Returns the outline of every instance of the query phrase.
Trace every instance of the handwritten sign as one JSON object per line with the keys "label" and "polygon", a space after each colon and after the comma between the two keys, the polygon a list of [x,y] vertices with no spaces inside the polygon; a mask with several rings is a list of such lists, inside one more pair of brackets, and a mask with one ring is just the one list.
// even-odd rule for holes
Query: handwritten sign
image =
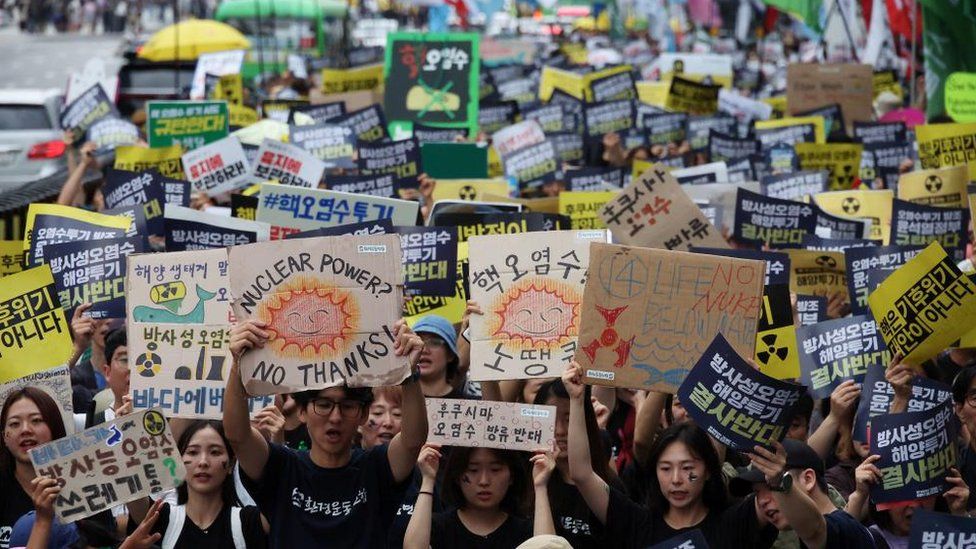
{"label": "handwritten sign", "polygon": [[357,386],[397,385],[411,373],[405,358],[393,355],[393,324],[400,316],[403,292],[402,257],[399,237],[393,234],[364,237],[343,236],[299,239],[229,248],[231,294],[236,317],[240,319],[256,318],[266,322],[270,337],[267,344],[244,355],[241,365],[241,376],[250,395],[266,395],[342,385]]}
{"label": "handwritten sign", "polygon": [[976,121],[976,74],[964,72],[953,72],[945,82],[944,95],[945,109],[947,114],[954,120],[958,122],[971,122]]}
{"label": "handwritten sign", "polygon": [[[130,329],[134,324],[226,325],[231,322],[230,295],[227,290],[228,278],[227,251],[221,248],[209,250],[132,255],[128,258],[126,276],[126,316]],[[130,343],[129,347],[134,356],[144,351]]]}
{"label": "handwritten sign", "polygon": [[803,390],[802,386],[772,378],[756,370],[742,358],[722,335],[718,334],[685,378],[678,391],[678,397],[691,417],[714,438],[730,448],[740,451],[750,451],[757,445],[768,447],[784,438]]}
{"label": "handwritten sign", "polygon": [[38,476],[48,476],[57,480],[62,489],[53,505],[58,518],[65,523],[85,518],[116,506],[175,488],[187,475],[166,419],[157,409],[124,416],[30,450],[30,457]]}
{"label": "handwritten sign", "polygon": [[582,306],[582,316],[576,361],[583,365],[588,383],[674,392],[688,371],[688,366],[698,359],[719,332],[723,334],[742,356],[753,356],[765,270],[763,262],[680,252],[636,248],[594,243],[590,250],[590,262]]}
{"label": "handwritten sign", "polygon": [[923,411],[881,415],[872,419],[870,431],[870,451],[882,457],[875,463],[881,472],[881,482],[871,486],[871,500],[879,504],[919,499],[940,494],[952,486],[944,478],[957,463],[956,436],[957,429],[952,403],[948,401],[940,405]]}
{"label": "handwritten sign", "polygon": [[555,433],[556,406],[549,406],[502,402],[452,399],[428,398],[425,403],[428,414],[428,443],[449,446],[478,447],[528,451],[543,450],[555,447]]}
{"label": "handwritten sign", "polygon": [[838,103],[843,113],[843,118],[849,126],[846,130],[849,134],[854,121],[871,121],[874,115],[873,106],[873,66],[865,64],[837,64],[793,63],[787,66],[787,90],[786,97],[791,113],[797,113],[824,106],[831,103]]}
{"label": "handwritten sign", "polygon": [[554,231],[496,236],[476,236],[471,238],[469,264],[471,299],[482,305],[485,315],[471,319],[471,376],[478,380],[515,379],[557,376],[576,353],[579,332],[582,296],[591,242],[607,242],[607,231],[591,230],[587,231]]}
{"label": "handwritten sign", "polygon": [[67,434],[72,434],[75,430],[75,426],[73,414],[72,387],[69,368],[64,364],[50,369],[37,372],[3,383],[0,387],[0,405],[13,392],[28,387],[40,389],[49,395],[58,405]]}
{"label": "handwritten sign", "polygon": [[250,178],[250,168],[243,147],[236,136],[230,136],[187,152],[182,158],[184,169],[188,179],[196,191],[205,193],[209,195],[215,195],[239,189],[248,183]]}
{"label": "handwritten sign", "polygon": [[976,286],[957,267],[938,243],[934,242],[924,250],[893,273],[869,295],[868,301],[886,343],[893,352],[902,354],[906,363],[917,364],[935,356],[969,330],[970,325],[967,320],[976,314]]}

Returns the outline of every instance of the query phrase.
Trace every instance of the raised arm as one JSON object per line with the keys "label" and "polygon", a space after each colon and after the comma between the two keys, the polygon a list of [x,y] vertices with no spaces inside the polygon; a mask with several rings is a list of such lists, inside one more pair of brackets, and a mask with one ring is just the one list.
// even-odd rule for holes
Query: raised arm
{"label": "raised arm", "polygon": [[571,362],[563,374],[562,379],[570,398],[570,414],[568,430],[568,453],[570,476],[589,507],[602,524],[606,524],[609,501],[609,485],[597,475],[592,466],[584,409],[585,387],[582,382],[583,378],[582,368],[575,362]]}
{"label": "raised arm", "polygon": [[879,468],[874,463],[880,459],[880,455],[871,455],[864,460],[855,470],[856,489],[850,496],[844,510],[850,515],[861,522],[867,515],[867,505],[870,495],[871,486],[877,484],[881,479],[881,473]]}
{"label": "raised arm", "polygon": [[[427,438],[428,426],[425,398],[418,383],[412,377],[403,385],[402,414],[402,430],[391,440],[387,453],[393,477],[398,483],[407,479],[410,475]],[[423,340],[410,329],[404,320],[400,318],[394,326],[396,337],[394,349],[396,356],[406,357],[412,371],[416,371],[416,365],[424,346]]]}
{"label": "raised arm", "polygon": [[434,491],[441,455],[437,446],[431,445],[425,445],[420,454],[417,464],[422,476],[422,482],[404,538],[403,549],[428,549],[430,545]]}
{"label": "raised arm", "polygon": [[[808,547],[814,549],[823,549],[826,543],[827,535],[826,520],[812,499],[798,487],[794,487],[786,492],[773,492],[777,505],[802,542]],[[753,466],[763,472],[767,483],[771,486],[779,486],[783,475],[786,471],[786,451],[780,442],[775,443],[776,452],[774,453],[760,446],[754,446],[754,453],[749,454]]]}
{"label": "raised arm", "polygon": [[94,155],[96,145],[92,142],[87,142],[81,148],[81,161],[71,171],[68,178],[62,188],[57,199],[56,203],[62,205],[75,206],[80,193],[85,172],[89,169],[97,166],[97,161]]}
{"label": "raised arm", "polygon": [[901,354],[897,354],[892,358],[892,363],[886,371],[886,380],[891,384],[895,394],[891,404],[890,413],[900,413],[906,411],[912,394],[912,382],[915,376],[915,372],[912,367],[902,361],[903,358]]}
{"label": "raised arm", "polygon": [[660,426],[660,420],[667,397],[665,393],[649,391],[637,411],[635,422],[633,445],[634,456],[638,464],[645,466],[656,434]]}
{"label": "raised arm", "polygon": [[260,432],[251,425],[247,401],[248,397],[244,388],[239,367],[241,357],[246,351],[255,347],[263,347],[269,335],[264,329],[265,323],[254,318],[236,324],[231,330],[230,347],[233,359],[224,396],[223,424],[227,438],[230,442],[242,470],[251,480],[260,481],[270,455],[270,446]]}
{"label": "raised arm", "polygon": [[556,533],[549,500],[547,485],[555,466],[555,454],[550,451],[545,453],[538,453],[531,458],[534,489],[535,497],[533,535],[536,536]]}
{"label": "raised arm", "polygon": [[826,460],[833,452],[838,431],[841,426],[846,424],[850,426],[853,420],[854,405],[861,393],[861,389],[855,384],[854,380],[847,380],[837,386],[833,391],[830,398],[830,412],[817,429],[809,438],[807,443],[821,458]]}

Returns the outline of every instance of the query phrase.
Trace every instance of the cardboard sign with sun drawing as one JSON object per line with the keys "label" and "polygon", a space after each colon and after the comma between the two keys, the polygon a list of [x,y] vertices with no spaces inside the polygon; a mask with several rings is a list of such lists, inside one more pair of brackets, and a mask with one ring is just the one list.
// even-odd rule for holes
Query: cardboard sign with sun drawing
{"label": "cardboard sign with sun drawing", "polygon": [[394,322],[400,318],[403,289],[401,241],[398,235],[320,237],[236,246],[229,249],[230,266],[229,276],[234,312],[239,320],[255,318],[266,322],[270,338],[265,346],[246,353],[241,360],[241,376],[250,395],[276,394],[341,385],[358,386],[397,385],[411,373],[407,358],[394,356]]}
{"label": "cardboard sign with sun drawing", "polygon": [[470,239],[469,263],[471,299],[479,304],[484,314],[471,316],[470,326],[471,354],[471,375],[474,380],[506,380],[558,376],[575,354],[580,323],[581,305],[591,242],[607,242],[607,230],[586,230],[582,231],[553,231],[491,236],[475,236]]}

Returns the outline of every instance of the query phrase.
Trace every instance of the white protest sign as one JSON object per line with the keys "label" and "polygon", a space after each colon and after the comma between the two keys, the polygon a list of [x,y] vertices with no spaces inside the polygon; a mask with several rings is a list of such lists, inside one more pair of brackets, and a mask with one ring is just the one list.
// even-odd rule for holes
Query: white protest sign
{"label": "white protest sign", "polygon": [[253,168],[253,179],[262,181],[276,180],[283,185],[297,186],[308,188],[317,188],[326,167],[325,163],[310,152],[296,146],[269,139],[264,139],[255,157],[255,162]]}
{"label": "white protest sign", "polygon": [[533,120],[529,120],[508,126],[492,134],[492,144],[501,158],[519,149],[545,141],[545,135],[541,127],[537,121]]}
{"label": "white protest sign", "polygon": [[237,136],[232,135],[225,138],[192,150],[183,155],[182,160],[185,173],[196,191],[205,193],[211,196],[235,190],[244,186],[250,180],[250,170],[245,152]]}
{"label": "white protest sign", "polygon": [[501,402],[454,399],[426,398],[428,420],[427,443],[448,446],[478,447],[528,451],[549,450],[555,446],[555,433],[556,406],[551,406]]}
{"label": "white protest sign", "polygon": [[205,95],[205,83],[206,75],[222,76],[240,72],[245,53],[244,49],[204,53],[199,56],[195,69],[190,92],[190,99],[203,99]]}

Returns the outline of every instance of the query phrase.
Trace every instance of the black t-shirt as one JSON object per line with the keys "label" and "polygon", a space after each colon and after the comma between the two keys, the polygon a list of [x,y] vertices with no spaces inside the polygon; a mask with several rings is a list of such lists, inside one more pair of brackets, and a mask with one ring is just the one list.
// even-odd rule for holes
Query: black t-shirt
{"label": "black t-shirt", "polygon": [[[187,516],[184,520],[184,525],[174,547],[217,549],[234,549],[231,514],[232,508],[225,506],[211,525],[205,530],[200,528]],[[242,526],[242,531],[246,545],[250,549],[263,549],[267,544],[267,537],[263,529],[258,508],[253,506],[241,508],[240,514]],[[169,524],[171,509],[170,504],[164,504],[160,509],[159,516],[151,532],[165,536],[166,531]],[[133,532],[137,525],[130,522],[129,530]]]}
{"label": "black t-shirt", "polygon": [[[406,487],[404,495],[397,508],[388,536],[388,548],[402,549],[404,537],[416,503],[418,498],[422,480],[422,476],[418,469],[414,468],[412,476]],[[432,508],[433,513],[439,513],[445,509],[441,503],[439,482],[434,489]]]}
{"label": "black t-shirt", "polygon": [[[846,549],[872,549],[876,547],[872,536],[868,530],[853,517],[844,511],[839,509],[828,514],[824,515],[827,533],[825,547],[830,548],[836,547]],[[807,547],[801,540],[800,545],[805,548]]]}
{"label": "black t-shirt", "polygon": [[460,520],[455,509],[433,515],[432,520],[430,545],[431,549],[491,549],[514,548],[532,536],[532,525],[528,520],[509,515],[505,522],[487,536],[480,536],[469,531]]}
{"label": "black t-shirt", "polygon": [[625,547],[642,548],[667,540],[683,532],[697,528],[702,531],[711,549],[737,548],[762,549],[771,547],[779,532],[771,524],[763,528],[758,524],[752,495],[720,512],[710,511],[701,522],[688,528],[674,529],[664,520],[663,514],[653,512],[629,500],[623,492],[611,488],[606,527],[606,547],[621,548]]}
{"label": "black t-shirt", "polygon": [[[968,444],[964,442],[960,442],[957,446],[957,466],[963,479],[969,487],[976,487],[976,454]],[[976,508],[976,489],[971,489],[967,509]]]}
{"label": "black t-shirt", "polygon": [[242,472],[242,481],[271,525],[269,547],[284,547],[290,549],[301,547],[318,547],[327,542],[330,546],[350,548],[377,548],[385,546],[387,532],[403,495],[406,483],[396,483],[389,465],[386,444],[365,451],[354,448],[350,462],[345,467],[323,468],[313,463],[309,452],[300,452],[271,443],[269,457],[260,482],[255,482]]}
{"label": "black t-shirt", "polygon": [[32,499],[22,488],[11,470],[0,471],[0,486],[4,487],[0,498],[0,549],[7,549],[14,524],[20,517],[34,509]]}
{"label": "black t-shirt", "polygon": [[603,540],[604,527],[588,507],[577,487],[566,483],[557,469],[553,473],[548,484],[548,495],[554,523],[557,535],[564,537],[574,549],[593,549],[606,547]]}
{"label": "black t-shirt", "polygon": [[308,451],[311,446],[311,440],[306,426],[303,422],[299,426],[292,430],[286,430],[284,434],[284,442],[287,447],[300,451]]}

